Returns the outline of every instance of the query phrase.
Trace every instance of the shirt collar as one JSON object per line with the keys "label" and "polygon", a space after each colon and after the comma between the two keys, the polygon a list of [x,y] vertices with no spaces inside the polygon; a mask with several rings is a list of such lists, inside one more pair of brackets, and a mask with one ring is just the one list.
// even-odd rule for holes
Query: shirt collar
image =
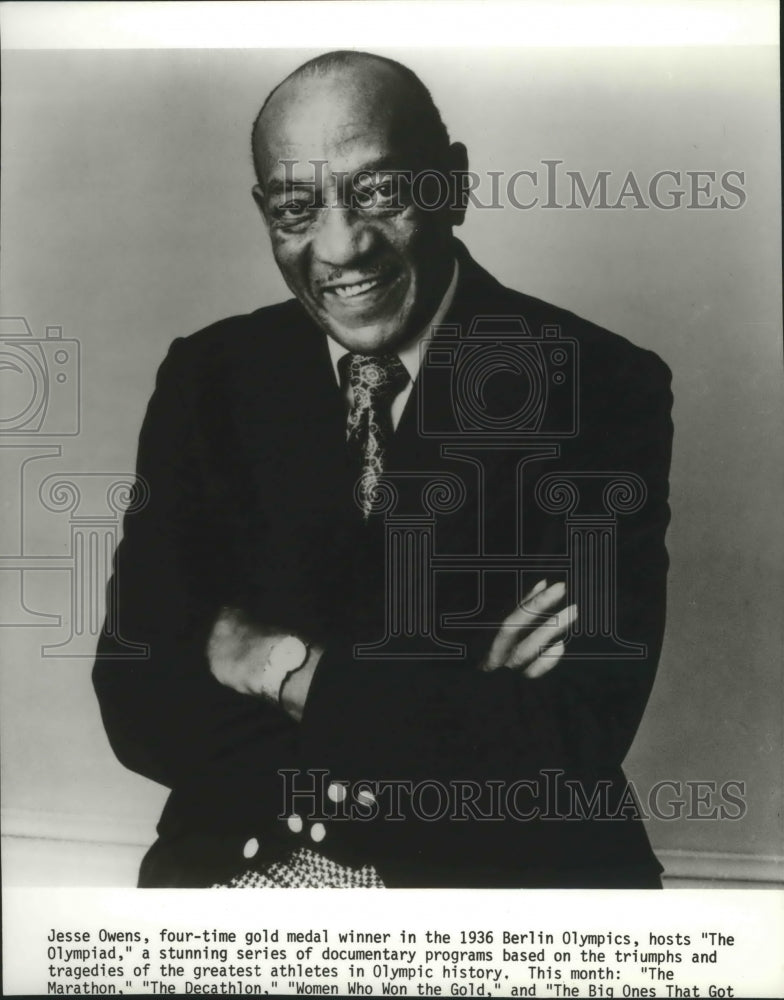
{"label": "shirt collar", "polygon": [[[412,382],[416,381],[421,364],[422,354],[419,346],[430,337],[432,328],[442,322],[451,305],[454,298],[458,280],[459,270],[459,263],[455,260],[451,281],[436,312],[428,324],[398,352],[398,356],[408,373]],[[343,356],[349,353],[347,349],[327,334],[327,343],[336,380],[340,385],[340,377],[338,363]]]}

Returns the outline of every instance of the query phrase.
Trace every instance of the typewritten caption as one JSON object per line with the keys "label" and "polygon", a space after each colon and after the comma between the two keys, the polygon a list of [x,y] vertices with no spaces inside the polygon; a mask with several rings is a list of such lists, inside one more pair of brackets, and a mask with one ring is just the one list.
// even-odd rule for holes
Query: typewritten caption
{"label": "typewritten caption", "polygon": [[[693,945],[690,933],[652,934],[642,943],[626,933],[565,930],[559,936],[539,930],[462,930],[454,942],[452,933],[440,930],[379,932],[344,929],[287,930],[264,928],[239,933],[212,928],[177,930],[161,928],[153,939],[135,930],[63,931],[52,927],[47,938],[48,994],[73,994],[76,982],[85,988],[77,992],[120,994],[124,992],[254,994],[283,991],[302,995],[481,996],[628,997],[735,997],[732,984],[680,985],[690,965],[712,965],[720,975],[724,950],[735,947],[735,937],[715,930],[701,931]],[[628,980],[627,974],[650,981],[650,987],[633,986]]]}
{"label": "typewritten caption", "polygon": [[[236,891],[211,893],[222,919],[214,920],[216,907],[190,906],[136,920],[113,907],[112,919],[84,919],[76,908],[64,919],[36,920],[37,927],[24,935],[30,991],[51,995],[290,995],[490,997],[644,997],[648,998],[776,996],[776,962],[769,947],[769,992],[752,982],[751,971],[760,973],[758,929],[727,913],[689,908],[678,916],[680,893],[672,895],[674,909],[670,920],[644,919],[644,893],[502,893],[504,907],[455,907],[450,896],[471,898],[471,893],[440,893],[444,917],[435,921],[415,905],[404,906],[409,918],[401,920],[401,893],[336,892],[351,907],[333,907],[333,915],[317,914],[298,891]],[[378,900],[396,898],[388,920],[365,919],[371,895],[373,916],[381,916]],[[615,905],[596,913],[575,903],[600,897],[615,899]],[[552,905],[540,918],[542,895],[559,902],[560,918],[554,922]],[[240,911],[227,920],[226,909],[241,901]],[[188,898],[190,892],[169,891],[163,895]],[[626,911],[634,896],[634,920]],[[159,891],[136,893],[142,900]],[[637,913],[638,897],[643,897],[643,912]]]}

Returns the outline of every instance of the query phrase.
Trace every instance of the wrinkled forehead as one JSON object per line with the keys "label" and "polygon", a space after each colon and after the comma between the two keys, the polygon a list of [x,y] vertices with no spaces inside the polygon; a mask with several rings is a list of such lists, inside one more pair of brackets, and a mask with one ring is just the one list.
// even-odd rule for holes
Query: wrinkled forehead
{"label": "wrinkled forehead", "polygon": [[285,174],[313,176],[313,162],[326,163],[325,171],[350,173],[372,163],[384,162],[401,170],[411,166],[410,124],[401,91],[387,80],[337,76],[307,78],[285,84],[273,96],[264,114],[256,140],[256,156],[264,180]]}

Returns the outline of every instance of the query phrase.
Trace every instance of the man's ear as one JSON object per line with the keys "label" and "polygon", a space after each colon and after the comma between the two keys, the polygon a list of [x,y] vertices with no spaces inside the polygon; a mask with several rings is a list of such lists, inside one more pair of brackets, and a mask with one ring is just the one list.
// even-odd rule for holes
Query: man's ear
{"label": "man's ear", "polygon": [[252,189],[252,196],[266,226],[267,225],[266,206],[266,200],[263,190],[257,183]]}
{"label": "man's ear", "polygon": [[447,155],[448,174],[451,179],[451,203],[450,207],[451,221],[452,226],[459,226],[463,224],[468,204],[468,193],[472,187],[466,184],[466,175],[468,171],[468,157],[467,150],[464,144],[460,142],[455,142],[450,145]]}

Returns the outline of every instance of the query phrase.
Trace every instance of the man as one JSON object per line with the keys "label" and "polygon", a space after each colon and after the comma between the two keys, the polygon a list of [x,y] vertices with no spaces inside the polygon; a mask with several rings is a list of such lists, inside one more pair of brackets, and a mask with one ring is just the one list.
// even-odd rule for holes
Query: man
{"label": "man", "polygon": [[[466,149],[450,140],[425,85],[399,63],[362,53],[337,52],[309,61],[271,92],[253,128],[254,198],[271,236],[275,259],[296,299],[224,321],[174,344],[161,368],[140,438],[138,472],[150,491],[147,505],[126,519],[94,679],[110,741],[123,764],[173,789],[142,870],[140,885],[659,886],[659,872],[621,770],[650,691],[663,634],[670,421],[669,371],[655,355],[557,308],[503,287],[477,265],[451,234],[465,212]],[[143,662],[118,658],[120,635],[150,648]]]}

